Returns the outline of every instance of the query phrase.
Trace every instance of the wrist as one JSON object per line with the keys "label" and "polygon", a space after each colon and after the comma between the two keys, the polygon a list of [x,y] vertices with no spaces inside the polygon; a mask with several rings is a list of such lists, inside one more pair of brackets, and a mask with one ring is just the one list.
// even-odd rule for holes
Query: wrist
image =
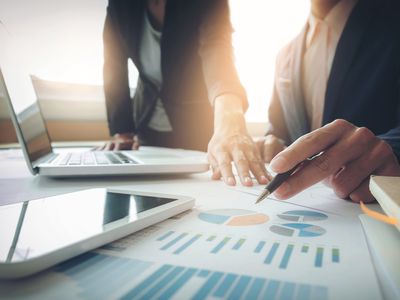
{"label": "wrist", "polygon": [[244,113],[242,99],[238,96],[234,94],[224,94],[220,95],[214,99],[214,112],[217,114],[225,112],[234,112],[243,114]]}
{"label": "wrist", "polygon": [[237,96],[233,94],[224,94],[217,97],[214,102],[214,127],[217,131],[220,128],[230,128],[231,130],[242,131],[245,127],[245,121],[243,108],[242,104],[242,100]]}
{"label": "wrist", "polygon": [[113,138],[119,138],[132,139],[134,137],[134,133],[130,132],[126,132],[124,133],[117,133],[113,135]]}

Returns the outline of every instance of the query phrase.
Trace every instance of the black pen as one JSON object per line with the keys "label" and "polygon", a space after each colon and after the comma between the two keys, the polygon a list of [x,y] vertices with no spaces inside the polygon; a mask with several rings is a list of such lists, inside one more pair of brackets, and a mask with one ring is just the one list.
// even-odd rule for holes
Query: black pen
{"label": "black pen", "polygon": [[286,172],[278,174],[269,182],[262,193],[257,199],[255,203],[256,204],[262,201],[263,200],[271,194],[285,181],[295,172],[300,165],[302,163],[299,163],[294,167]]}

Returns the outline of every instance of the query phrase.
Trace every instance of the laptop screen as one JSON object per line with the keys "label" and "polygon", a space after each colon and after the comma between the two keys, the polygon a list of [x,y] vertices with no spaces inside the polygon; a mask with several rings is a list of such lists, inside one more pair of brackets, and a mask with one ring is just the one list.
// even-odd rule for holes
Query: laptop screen
{"label": "laptop screen", "polygon": [[31,163],[52,151],[51,144],[43,118],[40,109],[30,76],[21,69],[19,65],[10,66],[6,63],[1,65],[0,76],[0,88],[7,102],[8,100],[14,116],[14,121],[16,121],[18,127],[20,143],[26,148],[26,153],[29,158]]}

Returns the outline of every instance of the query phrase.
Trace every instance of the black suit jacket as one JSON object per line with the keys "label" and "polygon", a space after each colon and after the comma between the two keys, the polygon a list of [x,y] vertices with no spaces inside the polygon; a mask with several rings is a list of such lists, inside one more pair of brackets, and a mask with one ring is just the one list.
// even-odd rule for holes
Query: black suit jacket
{"label": "black suit jacket", "polygon": [[[323,118],[323,125],[340,118],[359,126],[368,128],[390,144],[398,158],[400,158],[400,1],[394,0],[359,0],[349,17],[338,43],[327,85]],[[277,90],[275,89],[269,112],[272,127],[271,131],[291,142],[287,134],[288,129],[284,123],[285,114]]]}
{"label": "black suit jacket", "polygon": [[[167,0],[161,45],[161,69],[163,77],[163,84],[159,92],[142,73],[139,57],[141,27],[146,7],[146,0],[109,0],[104,30],[104,84],[110,133],[136,132],[140,136],[145,131],[152,114],[157,98],[161,98],[173,129],[168,146],[205,150],[213,130],[213,115],[212,102],[218,96],[225,93],[234,93],[242,99],[245,109],[247,105],[245,92],[239,81],[234,67],[231,42],[232,27],[230,22],[228,4],[226,0]],[[132,105],[128,83],[127,59],[132,60],[140,73]],[[144,105],[139,108],[139,102]]]}

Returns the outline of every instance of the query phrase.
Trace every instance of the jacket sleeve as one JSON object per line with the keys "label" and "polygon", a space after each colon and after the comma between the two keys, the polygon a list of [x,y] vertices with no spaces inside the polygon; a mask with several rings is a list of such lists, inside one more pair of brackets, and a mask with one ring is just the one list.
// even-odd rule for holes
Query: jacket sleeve
{"label": "jacket sleeve", "polygon": [[106,102],[107,114],[110,136],[119,133],[130,133],[135,132],[134,127],[132,108],[132,102],[130,94],[128,75],[128,58],[127,51],[123,42],[123,37],[118,29],[118,23],[117,23],[112,1],[110,1],[107,11],[103,34],[104,58],[103,74],[105,98]]}
{"label": "jacket sleeve", "polygon": [[[397,108],[396,117],[397,115],[396,123],[395,127],[380,135],[377,136],[382,139],[386,142],[392,147],[393,151],[397,158],[400,163],[400,60],[397,60],[397,67],[396,71],[397,77],[396,83],[397,82],[396,90],[397,96]],[[398,44],[399,48],[400,46],[400,41]]]}
{"label": "jacket sleeve", "polygon": [[229,6],[227,0],[201,0],[202,10],[203,16],[201,20],[200,31],[200,47],[199,52],[202,62],[204,77],[208,92],[208,97],[212,104],[217,97],[223,94],[231,93],[238,96],[242,99],[244,111],[248,108],[248,103],[246,93],[239,80],[234,64],[234,59],[231,36],[233,29],[230,20]]}
{"label": "jacket sleeve", "polygon": [[392,129],[386,133],[381,135],[379,135],[379,137],[388,143],[392,148],[394,153],[399,161],[400,161],[400,126],[399,126]]}

